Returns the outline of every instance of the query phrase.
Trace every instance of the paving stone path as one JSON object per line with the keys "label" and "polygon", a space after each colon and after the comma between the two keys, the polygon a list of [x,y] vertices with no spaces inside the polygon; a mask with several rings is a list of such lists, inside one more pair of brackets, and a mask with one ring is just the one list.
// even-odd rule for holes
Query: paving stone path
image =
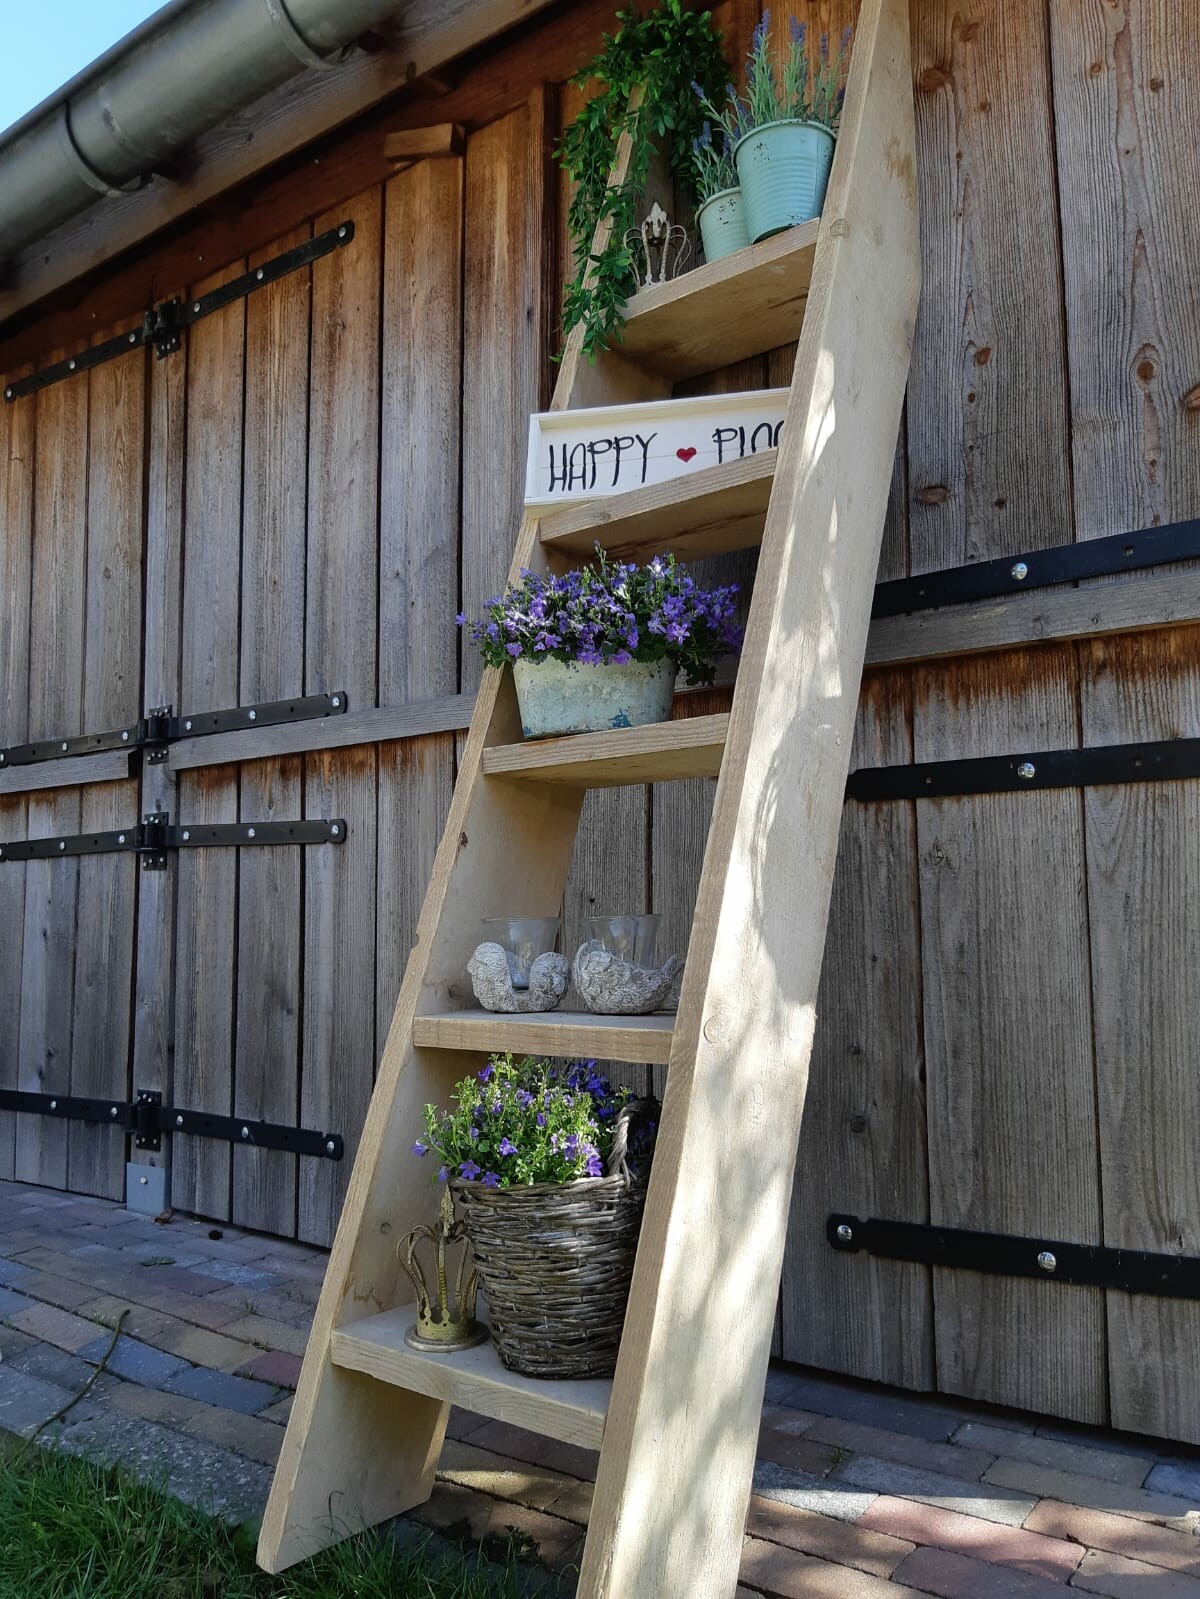
{"label": "paving stone path", "polygon": [[[1200,1452],[1010,1412],[917,1396],[779,1367],[769,1379],[738,1595],[788,1599],[895,1599],[904,1593],[963,1599],[1065,1599],[1071,1591],[1120,1599],[1200,1599]],[[227,1516],[257,1516],[265,1500],[324,1268],[324,1252],[177,1215],[162,1224],[133,1216],[116,1204],[0,1182],[0,1428],[27,1437],[82,1388],[110,1347],[117,1318],[126,1311],[122,1334],[90,1392],[53,1431],[57,1443],[159,1478],[178,1496]],[[513,1532],[536,1544],[543,1562],[565,1571],[577,1562],[590,1504],[596,1455],[477,1416],[454,1411],[433,1497],[411,1518],[458,1538]]]}

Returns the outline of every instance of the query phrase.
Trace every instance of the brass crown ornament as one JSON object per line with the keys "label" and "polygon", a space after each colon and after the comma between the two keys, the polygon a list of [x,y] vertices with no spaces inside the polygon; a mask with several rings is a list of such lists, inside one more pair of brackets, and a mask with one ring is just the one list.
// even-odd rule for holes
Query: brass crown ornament
{"label": "brass crown ornament", "polygon": [[[466,1349],[486,1341],[489,1333],[476,1319],[477,1276],[462,1220],[455,1221],[453,1198],[447,1186],[442,1196],[438,1223],[414,1227],[397,1245],[397,1258],[416,1289],[417,1320],[405,1333],[406,1342],[415,1349],[445,1353]],[[431,1246],[436,1275],[436,1302],[431,1294],[417,1250],[423,1242]],[[454,1246],[463,1246],[453,1302],[448,1287],[447,1252]]]}

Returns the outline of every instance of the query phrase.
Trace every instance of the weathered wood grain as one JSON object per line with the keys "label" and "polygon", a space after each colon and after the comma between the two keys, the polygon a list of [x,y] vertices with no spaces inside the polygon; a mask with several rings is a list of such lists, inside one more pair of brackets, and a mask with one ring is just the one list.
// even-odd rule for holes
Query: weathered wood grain
{"label": "weathered wood grain", "polygon": [[[8,407],[0,415],[0,592],[5,597],[0,609],[0,740],[6,745],[27,738],[29,691],[30,606],[36,424],[36,402],[31,396]],[[25,870],[14,866],[0,873],[0,924],[8,931],[0,947],[0,1086],[18,1088],[22,962],[25,912]],[[28,807],[23,798],[0,799],[0,840],[15,840],[27,837]],[[19,1117],[0,1111],[0,1179],[12,1178]]]}
{"label": "weathered wood grain", "polygon": [[[82,732],[82,702],[86,543],[88,395],[86,384],[66,382],[40,393],[36,400],[37,429],[44,446],[36,452],[31,586],[28,738],[69,736]],[[19,1087],[34,1091],[69,1090],[78,863],[68,860],[27,863],[19,1057]],[[38,1117],[23,1117],[14,1170],[19,1179],[65,1188],[67,1180],[67,1123]],[[74,791],[30,799],[27,824],[31,838],[80,831],[80,798]]]}
{"label": "weathered wood grain", "polygon": [[[1196,187],[1193,145],[1179,136],[1200,118],[1200,92],[1192,65],[1200,45],[1200,20],[1193,7],[1069,0],[1050,9],[1057,157],[1061,190],[1077,539],[1167,522],[1200,514],[1200,291],[1196,271]],[[1198,1199],[1194,1150],[1197,915],[1196,783],[1087,789],[1085,811],[1105,1243],[1192,1254],[1197,1246]],[[1196,628],[1080,645],[1081,717],[1084,744],[1196,736],[1200,723]],[[1200,1380],[1195,1354],[1200,1315],[1192,1304],[1115,1294],[1107,1296],[1112,1424],[1196,1441]],[[1105,585],[1096,596],[1102,605],[1117,586]],[[1185,591],[1195,574],[1175,580]]]}
{"label": "weathered wood grain", "polygon": [[[87,378],[89,411],[84,674],[82,723],[84,731],[130,725],[138,719],[141,662],[146,354],[139,350],[95,369]],[[134,855],[121,853],[80,859],[72,1030],[71,1092],[86,1097],[130,1098],[130,1036],[138,862]],[[121,1130],[77,1122],[69,1124],[69,1187],[113,1199],[124,1198],[126,1137]],[[136,824],[139,784],[135,779],[82,788],[80,825],[84,831],[113,829]]]}
{"label": "weathered wood grain", "polygon": [[[454,618],[458,581],[461,452],[463,164],[458,158],[423,162],[390,181],[385,190],[379,584],[379,695],[381,706],[415,710],[422,702],[454,697],[458,684],[459,638]],[[378,751],[378,827],[376,981],[377,1015],[386,1019],[394,1008],[454,784],[454,737],[447,734],[384,745]]]}
{"label": "weathered wood grain", "polygon": [[[908,452],[912,571],[931,570],[1013,550],[1066,542],[1071,524],[1060,248],[1052,167],[1045,0],[929,0],[913,10],[923,288],[909,389]],[[1036,249],[1037,291],[1032,293],[1029,250]]]}
{"label": "weathered wood grain", "polygon": [[1151,0],[1066,0],[1050,8],[1056,142],[1060,192],[1071,405],[1071,459],[1074,471],[1076,537],[1085,538],[1200,514],[1200,290],[1196,270],[1196,164],[1179,139],[1200,120],[1200,88],[1193,65],[1200,47],[1200,17],[1195,8]]}
{"label": "weathered wood grain", "polygon": [[[310,275],[298,271],[248,299],[246,310],[246,397],[241,568],[241,652],[238,702],[247,705],[303,693],[304,655]],[[297,847],[238,851],[237,1022],[233,1104],[236,1115],[295,1126],[299,1093],[302,851]],[[232,1219],[240,1225],[290,1236],[295,1228],[298,1158],[283,1151],[234,1147],[232,1171]],[[246,764],[240,771],[240,815],[246,819],[289,819],[302,815],[302,761],[292,757]],[[301,243],[312,231],[304,228],[284,237],[248,265]]]}
{"label": "weathered wood grain", "polygon": [[[313,224],[317,232],[348,215],[357,228],[354,244],[314,264],[309,404],[305,689],[309,694],[343,688],[360,707],[376,702],[378,545],[379,341],[382,193],[375,188]],[[336,1225],[371,1090],[376,1053],[373,943],[376,920],[376,755],[373,747],[308,756],[305,760],[305,814],[310,817],[345,816],[349,833],[344,847],[323,846],[305,851],[301,1120],[304,1125],[342,1133],[346,1141],[346,1162],[310,1161],[300,1180],[299,1233],[306,1240],[327,1243]]]}
{"label": "weathered wood grain", "polygon": [[[189,333],[180,695],[190,709],[219,709],[237,704],[242,496],[243,387],[246,301],[238,301],[193,326]],[[237,866],[236,851],[216,849],[181,852],[175,864],[177,905],[175,1101],[184,1108],[232,1113]],[[172,1149],[172,1194],[175,1205],[219,1219],[229,1218],[231,1148],[220,1140],[179,1137]],[[237,773],[192,773],[177,783],[179,821],[229,822],[238,818]],[[240,264],[192,288],[201,293],[245,268]]]}
{"label": "weathered wood grain", "polygon": [[[544,107],[538,98],[469,137],[465,164],[464,337],[469,358],[463,368],[463,469],[461,551],[462,610],[476,618],[485,600],[503,588],[514,531],[521,518],[524,487],[524,451],[513,446],[513,421],[539,409],[546,309],[541,288],[543,241],[548,233]],[[477,651],[463,644],[461,689],[476,690],[483,670]]]}
{"label": "weathered wood grain", "polygon": [[[843,814],[818,1007],[818,1021],[800,1138],[783,1281],[782,1353],[790,1360],[913,1388],[933,1387],[934,1365],[931,1286],[929,1269],[859,1254],[840,1256],[825,1242],[825,1220],[832,1211],[923,1223],[929,1214],[925,1113],[925,1069],[921,1019],[921,942],[916,888],[917,844],[914,809],[910,804],[860,805],[848,802]],[[902,764],[911,758],[910,695],[904,674],[868,673],[855,729],[851,765]]]}
{"label": "weathered wood grain", "polygon": [[[1200,961],[1200,852],[1200,783],[1190,782],[1092,787],[1084,794],[1104,1232],[1106,1245],[1190,1256],[1200,1252],[1200,1172],[1195,1157],[1194,1131],[1200,1114],[1200,1084],[1195,1067],[1195,1042],[1200,1023],[1196,974]],[[1199,1306],[1189,1302],[1113,1293],[1108,1295],[1109,1375],[1113,1426],[1200,1442]],[[1083,657],[1085,743],[1200,737],[1200,628],[1162,636],[1144,635],[1093,646]]]}
{"label": "weathered wood grain", "polygon": [[[918,801],[931,1220],[952,1226],[1098,1242],[1100,1228],[1081,796],[1068,790]],[[1096,1423],[1105,1419],[1104,1324],[1101,1291],[953,1272],[934,1272],[938,1382],[950,1391]],[[988,657],[943,672],[923,668],[915,674],[915,757],[918,761],[999,753],[1018,747],[1073,747],[1077,742],[1075,667],[1070,650]]]}

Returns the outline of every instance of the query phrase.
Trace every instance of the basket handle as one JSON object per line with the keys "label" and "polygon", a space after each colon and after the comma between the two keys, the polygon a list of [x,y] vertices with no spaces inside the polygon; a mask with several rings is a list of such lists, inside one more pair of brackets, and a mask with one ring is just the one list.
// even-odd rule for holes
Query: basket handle
{"label": "basket handle", "polygon": [[643,1098],[628,1101],[619,1112],[614,1126],[612,1146],[606,1168],[606,1177],[621,1177],[627,1187],[632,1177],[628,1163],[628,1152],[631,1130],[634,1122],[648,1119],[652,1111],[659,1110],[658,1102],[651,1098]]}

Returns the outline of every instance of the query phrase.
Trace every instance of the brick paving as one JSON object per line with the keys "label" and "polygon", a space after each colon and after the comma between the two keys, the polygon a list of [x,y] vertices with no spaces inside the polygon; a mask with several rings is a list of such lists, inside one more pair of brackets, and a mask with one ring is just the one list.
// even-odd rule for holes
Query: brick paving
{"label": "brick paving", "polygon": [[[1066,1599],[1070,1592],[1127,1599],[1200,1599],[1200,1452],[953,1400],[926,1398],[777,1366],[769,1378],[738,1593],[741,1599],[896,1599],[905,1593],[963,1599]],[[109,1348],[117,1318],[126,1312],[116,1349],[88,1395],[54,1428],[57,1444],[156,1476],[180,1497],[234,1518],[259,1514],[282,1439],[324,1265],[324,1252],[177,1215],[162,1224],[133,1216],[115,1204],[0,1182],[0,1428],[26,1437],[81,1389]],[[592,1497],[596,1455],[483,1417],[453,1412],[433,1498],[410,1518],[460,1539],[518,1532],[550,1567],[567,1572],[577,1562]]]}

